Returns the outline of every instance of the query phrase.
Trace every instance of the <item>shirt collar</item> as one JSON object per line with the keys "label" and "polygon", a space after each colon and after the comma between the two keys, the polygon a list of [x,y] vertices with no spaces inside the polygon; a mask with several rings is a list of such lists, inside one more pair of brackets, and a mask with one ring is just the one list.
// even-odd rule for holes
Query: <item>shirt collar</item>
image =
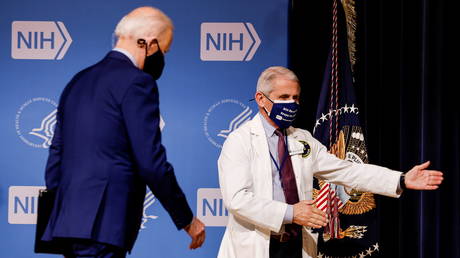
{"label": "shirt collar", "polygon": [[274,135],[276,128],[271,125],[259,111],[259,115],[261,120],[262,120],[262,124],[265,131],[267,137],[270,137]]}
{"label": "shirt collar", "polygon": [[113,51],[115,51],[119,52],[123,54],[130,59],[133,64],[137,67],[138,67],[138,66],[133,55],[128,51],[124,49],[120,48],[114,48]]}

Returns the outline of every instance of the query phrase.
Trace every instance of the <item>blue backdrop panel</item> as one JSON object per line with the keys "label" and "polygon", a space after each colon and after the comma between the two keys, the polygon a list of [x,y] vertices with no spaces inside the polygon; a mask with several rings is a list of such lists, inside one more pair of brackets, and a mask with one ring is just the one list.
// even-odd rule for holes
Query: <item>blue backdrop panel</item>
{"label": "blue backdrop panel", "polygon": [[159,84],[161,113],[165,123],[163,130],[163,142],[166,147],[168,158],[176,169],[176,174],[192,208],[207,224],[207,236],[205,244],[200,250],[188,251],[189,237],[183,232],[177,231],[167,214],[153,196],[148,193],[145,204],[144,223],[131,257],[215,257],[224,231],[225,211],[221,206],[218,187],[217,160],[221,145],[229,133],[257,113],[256,104],[248,101],[253,97],[258,76],[267,66],[287,64],[287,26],[288,0],[228,0],[124,1],[120,0],[100,1],[15,0],[2,2],[0,10],[0,72],[1,133],[0,164],[0,257],[14,257],[53,256],[33,254],[37,188],[44,185],[44,168],[54,127],[56,103],[62,90],[74,74],[101,59],[113,47],[113,31],[120,18],[135,7],[149,5],[158,7],[171,17],[175,26],[174,41],[170,51],[166,56],[166,67]]}

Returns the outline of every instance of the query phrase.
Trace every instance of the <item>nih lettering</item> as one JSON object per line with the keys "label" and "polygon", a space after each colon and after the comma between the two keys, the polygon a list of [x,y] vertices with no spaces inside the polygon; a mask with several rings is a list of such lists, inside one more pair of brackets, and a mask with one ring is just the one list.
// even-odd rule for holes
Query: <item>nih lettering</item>
{"label": "nih lettering", "polygon": [[222,197],[221,193],[220,188],[201,188],[197,190],[197,217],[207,226],[226,226],[228,221],[228,211],[225,207]]}
{"label": "nih lettering", "polygon": [[222,198],[216,199],[218,198],[215,198],[211,200],[207,199],[203,199],[202,210],[202,216],[204,217],[208,215],[217,216],[228,216],[228,210],[224,207]]}
{"label": "nih lettering", "polygon": [[46,189],[42,186],[10,186],[9,189],[8,219],[8,223],[13,224],[36,224],[36,219],[38,203],[38,195],[40,189]]}
{"label": "nih lettering", "polygon": [[62,22],[46,21],[14,21],[12,24],[12,37],[11,54],[13,59],[27,59],[62,60],[72,42],[72,40],[65,26]]}
{"label": "nih lettering", "polygon": [[201,47],[200,56],[202,61],[251,61],[259,46],[261,41],[254,27],[251,23],[201,23]]}

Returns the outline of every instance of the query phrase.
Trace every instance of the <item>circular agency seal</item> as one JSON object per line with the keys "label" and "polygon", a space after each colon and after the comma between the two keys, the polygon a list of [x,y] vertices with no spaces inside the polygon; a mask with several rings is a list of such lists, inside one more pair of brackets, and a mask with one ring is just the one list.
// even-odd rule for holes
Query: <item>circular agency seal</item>
{"label": "circular agency seal", "polygon": [[56,123],[57,103],[49,98],[39,97],[30,99],[23,104],[22,104],[18,110],[15,117],[15,125],[16,133],[23,142],[28,145],[35,148],[49,148],[54,134],[54,128]]}
{"label": "circular agency seal", "polygon": [[239,101],[234,99],[224,99],[212,105],[208,110],[205,115],[203,125],[204,132],[209,142],[218,148],[222,148],[222,144],[231,132],[232,132],[240,126],[245,122],[251,119],[251,116],[253,112],[251,108]]}

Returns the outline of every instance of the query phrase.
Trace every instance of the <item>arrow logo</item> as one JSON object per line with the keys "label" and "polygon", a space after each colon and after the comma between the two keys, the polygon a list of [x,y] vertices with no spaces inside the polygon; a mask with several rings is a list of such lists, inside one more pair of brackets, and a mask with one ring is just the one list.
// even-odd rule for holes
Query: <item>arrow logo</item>
{"label": "arrow logo", "polygon": [[261,41],[254,27],[251,23],[201,23],[201,47],[200,56],[202,61],[250,61],[254,56],[261,42]]}
{"label": "arrow logo", "polygon": [[61,60],[65,55],[72,42],[72,39],[63,22],[57,21],[14,21],[12,24],[12,37],[11,54],[13,59],[30,59],[53,60]]}

